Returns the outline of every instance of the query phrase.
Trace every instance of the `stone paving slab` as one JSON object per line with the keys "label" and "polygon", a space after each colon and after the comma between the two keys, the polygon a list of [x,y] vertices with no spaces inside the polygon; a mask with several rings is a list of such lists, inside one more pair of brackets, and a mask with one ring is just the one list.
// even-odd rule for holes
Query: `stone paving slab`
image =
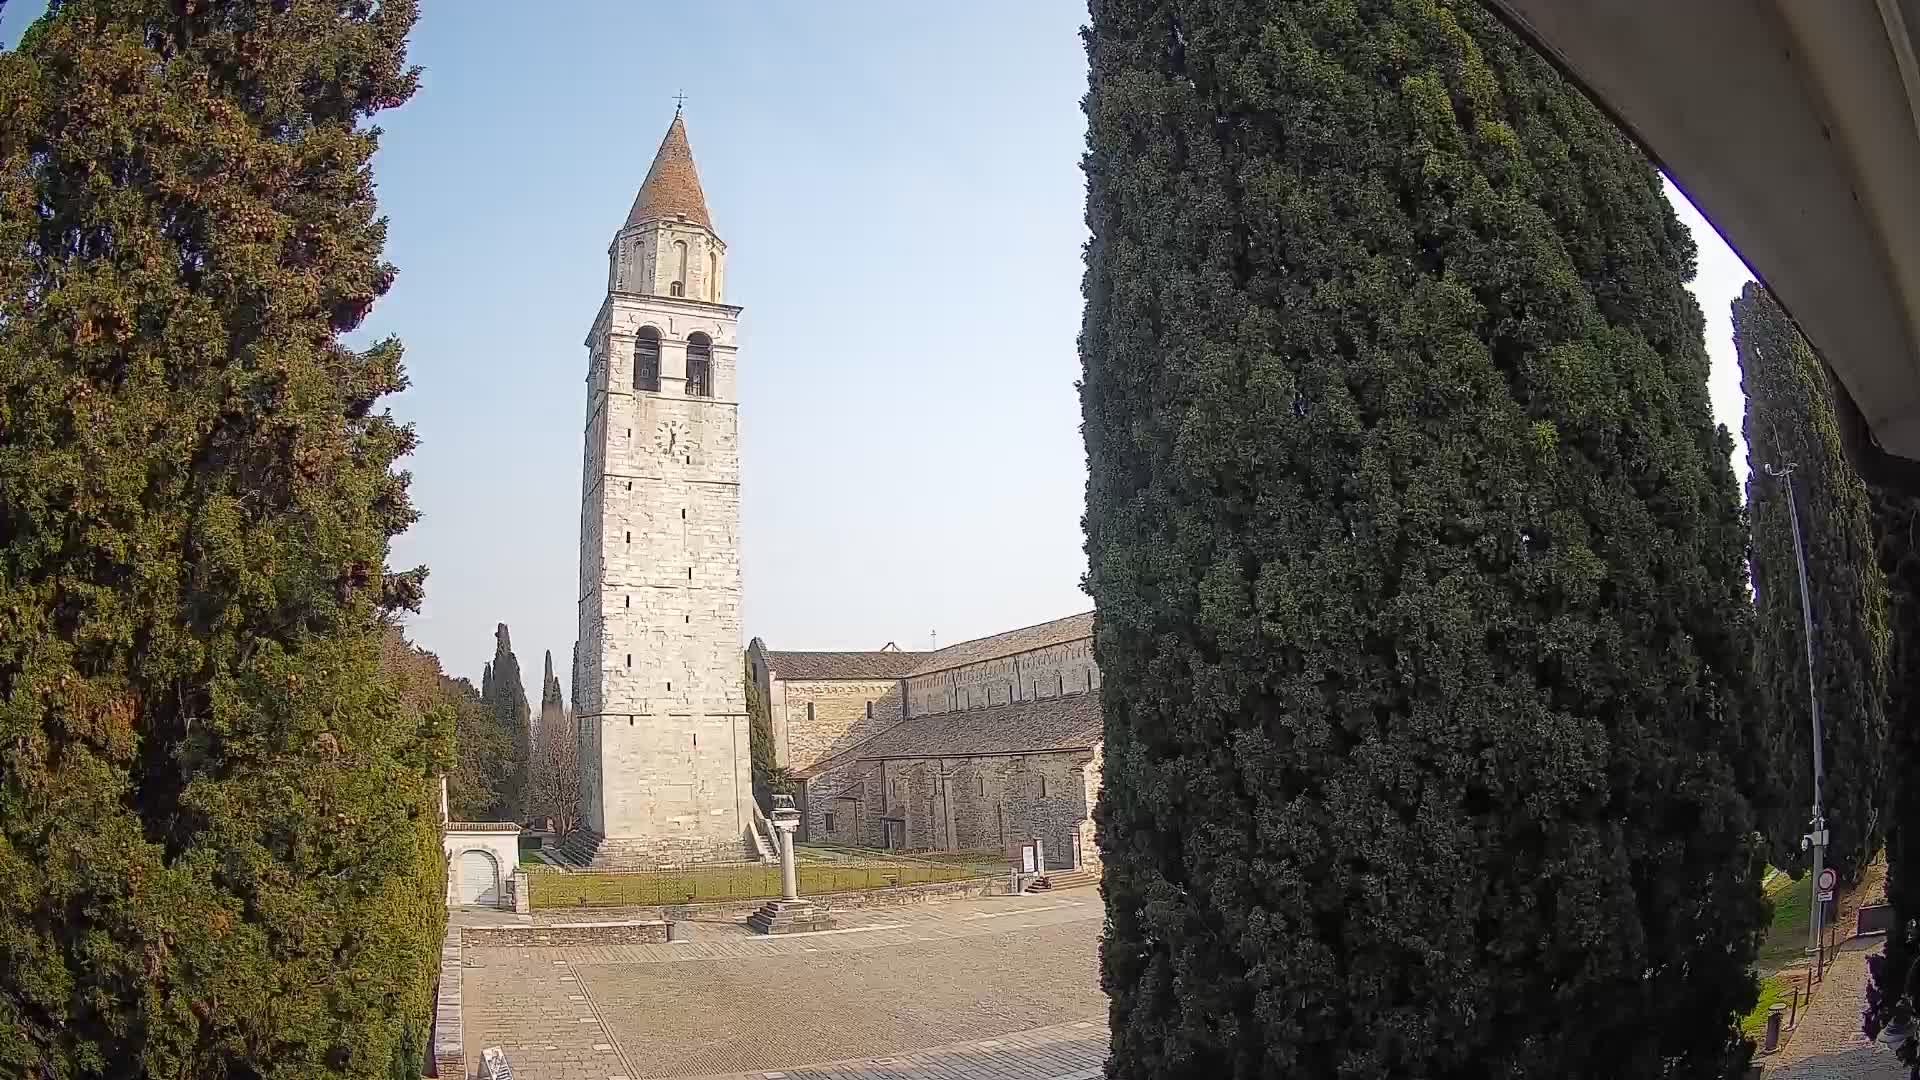
{"label": "stone paving slab", "polygon": [[1764,1058],[1763,1080],[1906,1080],[1907,1072],[1895,1059],[1892,1049],[1869,1041],[1861,1031],[1861,1017],[1868,979],[1867,956],[1881,948],[1879,938],[1857,938],[1842,944],[1785,1046],[1771,1058]]}
{"label": "stone paving slab", "polygon": [[[877,1076],[1051,1078],[1098,1066],[1106,1051],[1104,1026],[1086,1018],[1104,1015],[1106,1001],[1098,986],[1096,948],[1103,912],[1096,892],[1081,896],[1007,898],[941,905],[938,910],[860,912],[847,928],[770,940],[711,925],[693,940],[671,944],[564,947],[469,947],[463,952],[470,1054],[477,1060],[480,1048],[499,1044],[522,1076],[551,1080],[632,1080],[734,1073],[834,1077],[834,1067],[809,1062],[864,1061],[894,1073],[839,1070],[846,1078]],[[1008,1048],[971,1045],[1062,1023],[1082,1023],[1070,1041],[1055,1036]]]}

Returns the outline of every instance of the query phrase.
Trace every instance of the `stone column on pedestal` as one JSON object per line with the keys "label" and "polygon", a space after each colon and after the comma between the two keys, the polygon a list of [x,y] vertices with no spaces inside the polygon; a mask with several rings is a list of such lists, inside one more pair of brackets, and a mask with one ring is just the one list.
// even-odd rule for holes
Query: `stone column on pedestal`
{"label": "stone column on pedestal", "polygon": [[790,901],[798,901],[797,876],[794,847],[799,815],[793,808],[776,808],[773,817],[773,822],[780,847],[781,870],[783,899]]}
{"label": "stone column on pedestal", "polygon": [[791,796],[775,795],[771,818],[780,849],[782,898],[769,902],[747,919],[750,928],[764,934],[776,934],[827,929],[833,924],[828,912],[798,895],[794,845],[800,815]]}

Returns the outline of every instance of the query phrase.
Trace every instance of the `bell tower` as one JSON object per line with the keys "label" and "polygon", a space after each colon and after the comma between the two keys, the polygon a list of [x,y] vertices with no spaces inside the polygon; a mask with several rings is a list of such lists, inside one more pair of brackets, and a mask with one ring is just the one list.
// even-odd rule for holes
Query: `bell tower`
{"label": "bell tower", "polygon": [[573,854],[599,867],[640,867],[748,857],[751,786],[740,633],[739,482],[736,334],[740,308],[722,303],[726,247],[713,229],[681,116],[677,110],[629,213],[610,244],[607,293],[589,332],[579,575],[577,737],[581,740],[585,830]]}

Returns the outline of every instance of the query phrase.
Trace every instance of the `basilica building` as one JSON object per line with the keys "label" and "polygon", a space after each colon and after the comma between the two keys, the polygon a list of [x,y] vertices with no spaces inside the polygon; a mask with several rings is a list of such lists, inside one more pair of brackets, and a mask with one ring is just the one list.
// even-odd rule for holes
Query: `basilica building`
{"label": "basilica building", "polygon": [[802,780],[803,838],[890,849],[1012,852],[1039,839],[1048,870],[1098,865],[1091,814],[1100,783],[1102,719],[1097,691],[1101,677],[1092,657],[1092,613],[1085,613],[931,651],[906,652],[892,646],[868,652],[775,651],[756,638],[748,650],[749,671],[769,709],[776,761]]}

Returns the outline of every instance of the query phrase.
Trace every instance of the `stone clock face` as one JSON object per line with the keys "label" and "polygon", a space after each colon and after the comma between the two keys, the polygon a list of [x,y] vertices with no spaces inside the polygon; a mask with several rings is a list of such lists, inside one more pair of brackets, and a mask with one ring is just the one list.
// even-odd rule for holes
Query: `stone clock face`
{"label": "stone clock face", "polygon": [[654,441],[655,448],[659,453],[669,456],[688,452],[691,445],[690,434],[685,424],[678,420],[669,420],[659,424],[655,432]]}

